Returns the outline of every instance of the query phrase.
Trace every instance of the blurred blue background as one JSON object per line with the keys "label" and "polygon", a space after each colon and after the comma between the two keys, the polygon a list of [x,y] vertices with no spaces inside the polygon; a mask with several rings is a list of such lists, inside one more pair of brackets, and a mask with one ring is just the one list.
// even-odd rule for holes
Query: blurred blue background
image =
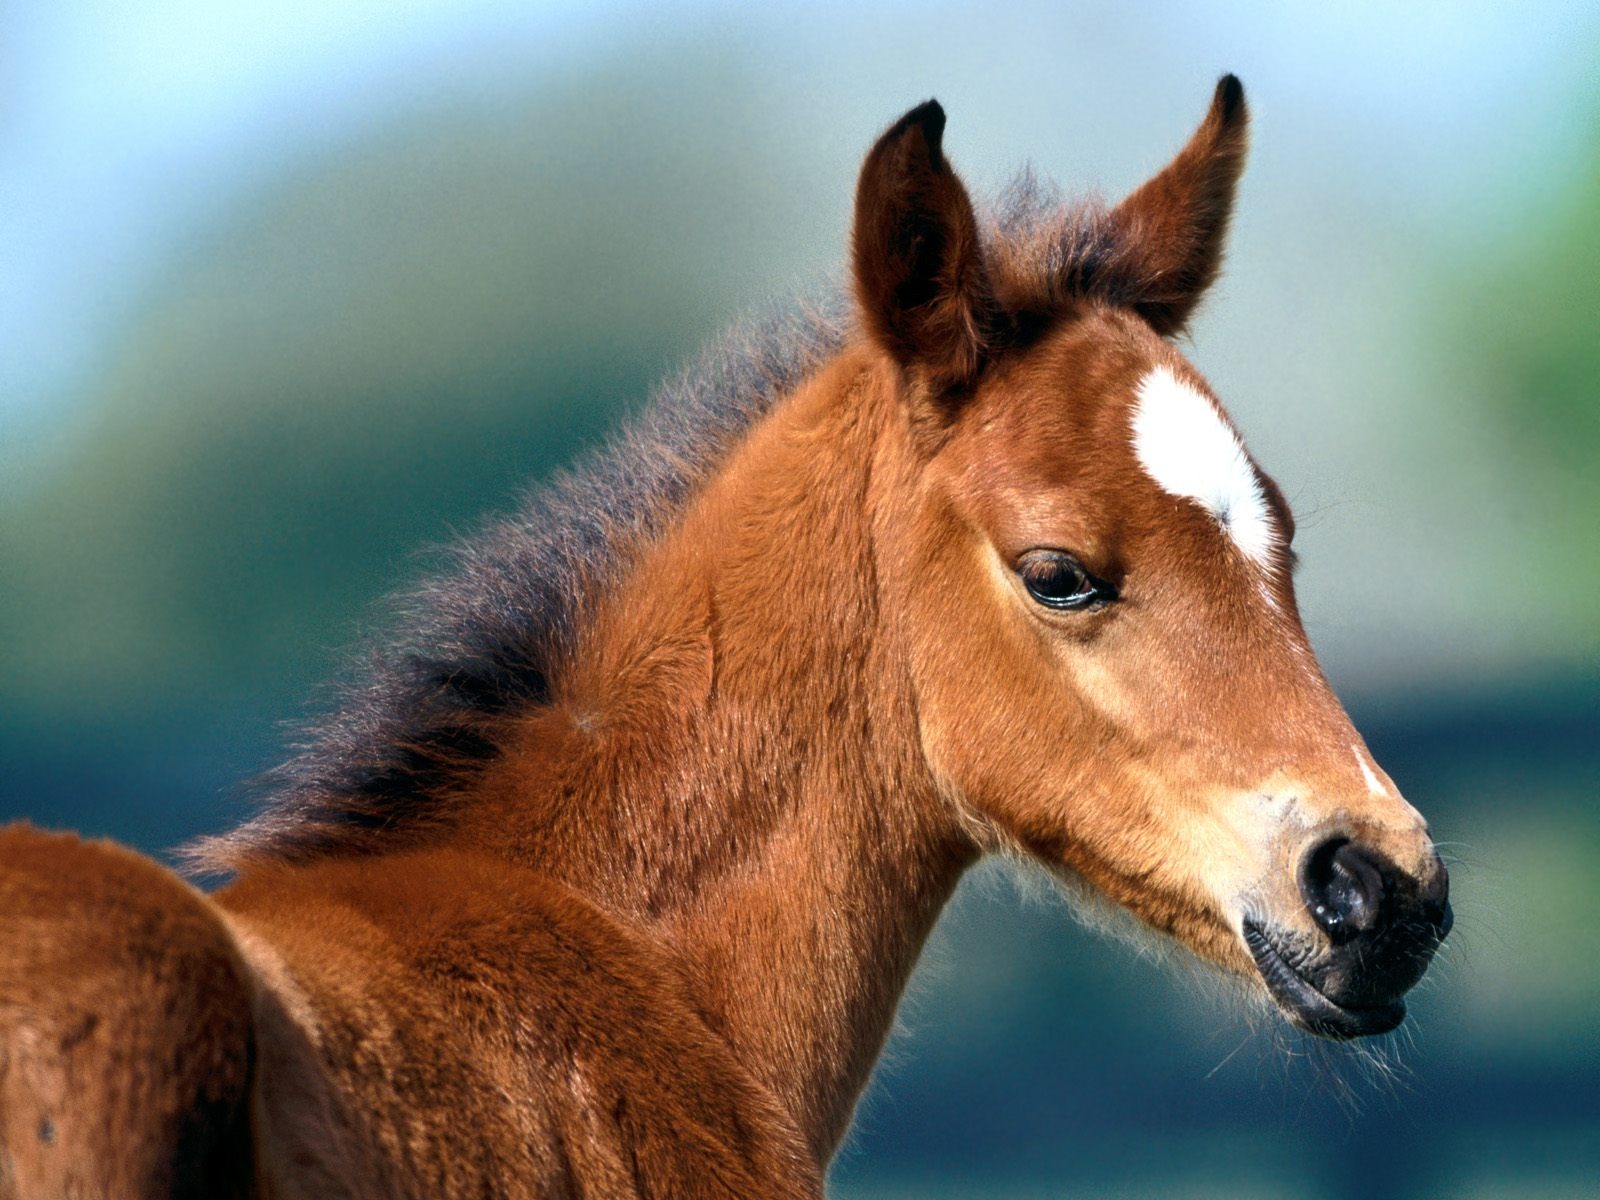
{"label": "blurred blue background", "polygon": [[1595,1194],[1600,1176],[1600,821],[1600,78],[1600,11],[1593,3],[1286,6],[599,3],[22,0],[0,14],[0,815],[116,836],[153,852],[242,815],[237,783],[276,760],[283,720],[304,713],[393,589],[424,568],[420,557],[597,438],[737,314],[840,279],[854,170],[879,128],[929,94],[951,112],[946,147],[976,193],[994,192],[1026,161],[1069,188],[1121,195],[1163,163],[1199,121],[1219,72],[1240,74],[1254,106],[1254,144],[1226,273],[1187,346],[1297,507],[1303,611],[1326,668],[1385,766],[1430,819],[1451,858],[1459,926],[1380,1065],[1249,1024],[1191,980],[1078,929],[1043,887],[1019,896],[1004,867],[980,870],[942,922],[833,1181],[839,1197],[986,1196],[1563,1197]]}

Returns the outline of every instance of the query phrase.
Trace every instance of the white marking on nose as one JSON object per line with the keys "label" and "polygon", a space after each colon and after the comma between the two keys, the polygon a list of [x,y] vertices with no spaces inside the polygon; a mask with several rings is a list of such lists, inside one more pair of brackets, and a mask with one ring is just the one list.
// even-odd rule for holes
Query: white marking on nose
{"label": "white marking on nose", "polygon": [[1378,795],[1386,796],[1390,794],[1389,790],[1379,779],[1369,764],[1366,757],[1357,745],[1352,744],[1351,748],[1356,758],[1358,765],[1371,793]]}
{"label": "white marking on nose", "polygon": [[1258,564],[1268,565],[1277,536],[1260,483],[1239,439],[1213,403],[1195,387],[1178,379],[1167,366],[1156,366],[1137,387],[1138,402],[1133,421],[1135,451],[1146,472],[1168,493],[1195,501],[1210,512],[1241,550]]}

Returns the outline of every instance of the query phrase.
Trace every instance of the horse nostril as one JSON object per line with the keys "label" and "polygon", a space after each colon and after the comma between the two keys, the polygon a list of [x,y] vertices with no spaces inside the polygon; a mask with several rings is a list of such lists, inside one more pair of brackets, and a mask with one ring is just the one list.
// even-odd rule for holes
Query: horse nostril
{"label": "horse nostril", "polygon": [[1434,869],[1422,888],[1421,895],[1424,916],[1432,927],[1437,941],[1442,942],[1449,932],[1453,924],[1453,913],[1449,901],[1449,873],[1441,859],[1435,856]]}
{"label": "horse nostril", "polygon": [[1436,942],[1441,942],[1447,937],[1453,927],[1453,911],[1449,902],[1445,901],[1433,922],[1435,931]]}
{"label": "horse nostril", "polygon": [[1389,888],[1385,866],[1373,853],[1346,838],[1338,837],[1319,843],[1304,857],[1299,874],[1300,892],[1312,917],[1334,942],[1339,943],[1373,929],[1385,918]]}

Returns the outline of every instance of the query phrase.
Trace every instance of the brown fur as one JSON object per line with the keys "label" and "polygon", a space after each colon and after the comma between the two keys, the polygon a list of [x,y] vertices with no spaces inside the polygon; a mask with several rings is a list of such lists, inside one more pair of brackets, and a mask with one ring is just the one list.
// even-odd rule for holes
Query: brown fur
{"label": "brown fur", "polygon": [[[1159,363],[1204,386],[1160,334],[1179,328],[1215,271],[1243,145],[1243,95],[1227,80],[1190,147],[1119,209],[985,236],[940,147],[943,112],[926,104],[889,129],[862,168],[853,256],[864,331],[784,383],[707,468],[672,467],[654,503],[589,526],[614,553],[605,571],[559,576],[582,594],[519,641],[496,622],[516,621],[516,538],[498,534],[473,553],[502,557],[462,628],[499,631],[459,649],[460,675],[424,668],[393,692],[432,709],[410,726],[388,710],[332,727],[290,800],[245,837],[212,845],[240,878],[208,899],[131,853],[14,828],[0,844],[0,1126],[5,1133],[1,1194],[175,1195],[170,1179],[204,1179],[211,1193],[274,1196],[816,1196],[926,934],[964,870],[985,850],[1013,847],[1087,883],[1210,962],[1253,979],[1237,910],[1308,928],[1292,876],[1306,846],[1332,832],[1363,839],[1419,881],[1438,871],[1423,825],[1405,802],[1367,786],[1353,729],[1310,657],[1285,560],[1258,583],[1208,514],[1159,490],[1133,459],[1128,419],[1134,384]],[[1048,612],[1026,597],[1013,566],[1035,547],[1068,547],[1122,596],[1100,611]]]}
{"label": "brown fur", "polygon": [[125,848],[12,826],[0,832],[0,1183],[0,1197],[228,1197],[248,1194],[251,1156],[247,1102],[254,1061],[254,1040],[242,961],[213,904],[169,872]]}

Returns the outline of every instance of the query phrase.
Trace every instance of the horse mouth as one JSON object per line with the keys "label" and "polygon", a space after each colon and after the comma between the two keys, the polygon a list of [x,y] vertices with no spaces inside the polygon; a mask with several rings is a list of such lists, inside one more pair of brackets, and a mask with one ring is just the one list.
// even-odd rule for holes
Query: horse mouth
{"label": "horse mouth", "polygon": [[1405,1005],[1399,998],[1386,1004],[1369,1007],[1345,1006],[1329,997],[1296,969],[1289,959],[1274,944],[1260,925],[1247,920],[1243,927],[1244,939],[1270,995],[1294,1024],[1314,1035],[1335,1040],[1346,1040],[1389,1032],[1400,1024],[1406,1013]]}

